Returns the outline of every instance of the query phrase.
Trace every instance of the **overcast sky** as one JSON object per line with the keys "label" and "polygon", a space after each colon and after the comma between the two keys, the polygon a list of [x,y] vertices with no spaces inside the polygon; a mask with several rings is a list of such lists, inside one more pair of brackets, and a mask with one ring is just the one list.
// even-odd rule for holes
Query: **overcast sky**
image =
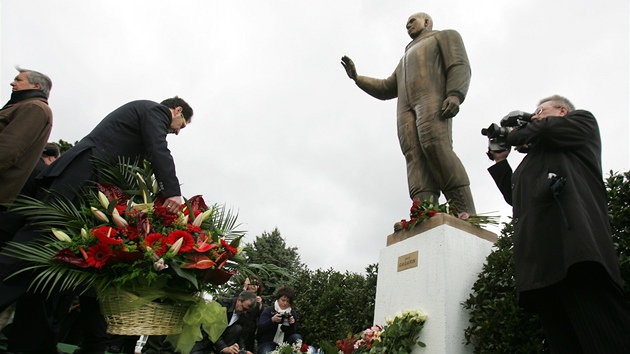
{"label": "overcast sky", "polygon": [[[346,75],[339,59],[345,54],[353,59],[360,74],[384,79],[393,72],[409,41],[404,25],[410,14],[423,11],[433,16],[435,30],[455,29],[462,35],[472,67],[472,81],[467,97],[454,121],[454,148],[468,171],[478,212],[501,215],[504,222],[511,213],[486,170],[492,164],[485,155],[487,141],[479,131],[513,110],[533,111],[539,99],[554,94],[566,95],[579,108],[590,110],[598,118],[603,142],[603,172],[629,170],[629,6],[627,0],[543,0],[513,1],[495,0],[375,1],[371,0],[261,1],[169,1],[1,0],[0,98],[7,102],[16,65],[46,73],[54,80],[49,103],[54,113],[54,125],[50,140],[79,141],[108,113],[126,102],[139,99],[161,100],[179,94],[196,110],[192,122],[180,135],[168,137],[184,196],[203,195],[207,202],[225,204],[237,210],[249,243],[260,233],[278,228],[289,246],[298,247],[301,258],[311,269],[324,268],[362,272],[367,265],[376,262],[395,221],[408,217],[409,207],[404,159],[396,135],[395,100],[379,101],[359,90]],[[522,157],[513,152],[509,159],[515,168]]]}

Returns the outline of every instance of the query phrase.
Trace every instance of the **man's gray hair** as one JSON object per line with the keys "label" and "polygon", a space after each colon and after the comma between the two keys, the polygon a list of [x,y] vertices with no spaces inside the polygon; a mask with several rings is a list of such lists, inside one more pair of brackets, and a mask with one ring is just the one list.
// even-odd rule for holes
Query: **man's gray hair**
{"label": "man's gray hair", "polygon": [[557,95],[553,95],[553,96],[548,97],[541,100],[540,101],[538,105],[540,106],[542,104],[546,102],[552,102],[556,108],[560,108],[564,107],[565,108],[570,112],[575,110],[575,106],[566,98],[562,96]]}
{"label": "man's gray hair", "polygon": [[256,298],[257,296],[255,292],[253,291],[245,290],[240,293],[238,297],[241,301],[242,302],[252,302],[252,304],[256,302]]}
{"label": "man's gray hair", "polygon": [[25,72],[27,75],[28,80],[30,84],[40,84],[40,89],[48,98],[52,87],[52,82],[50,78],[46,75],[39,72],[27,69],[22,68],[18,66],[15,66],[15,69],[19,71],[20,73]]}

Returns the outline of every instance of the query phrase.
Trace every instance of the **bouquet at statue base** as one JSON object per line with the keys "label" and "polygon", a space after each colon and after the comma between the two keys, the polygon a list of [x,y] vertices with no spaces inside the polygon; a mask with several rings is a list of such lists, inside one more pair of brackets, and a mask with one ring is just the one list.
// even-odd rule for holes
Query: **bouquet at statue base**
{"label": "bouquet at statue base", "polygon": [[425,347],[425,343],[418,340],[421,331],[427,319],[427,316],[422,309],[406,309],[396,313],[394,317],[387,317],[385,326],[374,325],[351,337],[336,341],[336,348],[339,354],[406,354],[411,353],[416,346]]}
{"label": "bouquet at statue base", "polygon": [[196,340],[201,340],[200,323],[215,341],[227,326],[225,309],[217,303],[204,301],[201,294],[205,292],[213,293],[240,269],[246,267],[245,258],[240,254],[239,243],[245,232],[235,230],[237,216],[222,206],[214,205],[209,207],[200,195],[185,200],[177,213],[169,213],[165,207],[149,161],[120,161],[114,164],[99,160],[94,160],[100,181],[91,188],[77,192],[78,201],[73,202],[49,190],[43,201],[24,197],[17,201],[15,210],[28,216],[30,221],[41,230],[41,238],[28,244],[10,242],[4,253],[28,261],[30,265],[19,272],[33,272],[37,275],[30,287],[40,291],[57,291],[72,290],[83,292],[91,288],[96,289],[103,314],[108,322],[108,332],[113,334],[134,335],[177,335],[170,338],[182,352],[188,352]]}
{"label": "bouquet at statue base", "polygon": [[433,201],[433,195],[427,200],[413,200],[410,210],[410,219],[408,220],[403,219],[399,222],[395,223],[394,228],[395,232],[403,230],[411,230],[417,225],[439,214],[443,214],[450,215],[479,227],[489,225],[498,225],[498,216],[479,214],[473,215],[463,212],[458,212],[456,205],[448,202],[443,204],[438,203]]}
{"label": "bouquet at statue base", "polygon": [[313,347],[310,346],[302,342],[302,340],[298,340],[295,344],[292,345],[285,342],[279,344],[276,349],[267,354],[313,354]]}

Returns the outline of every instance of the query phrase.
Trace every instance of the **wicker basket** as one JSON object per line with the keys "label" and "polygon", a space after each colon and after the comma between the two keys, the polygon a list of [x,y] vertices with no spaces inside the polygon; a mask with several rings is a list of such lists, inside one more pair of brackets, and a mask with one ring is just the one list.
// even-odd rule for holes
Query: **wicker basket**
{"label": "wicker basket", "polygon": [[149,302],[139,306],[131,304],[139,297],[135,295],[124,291],[115,291],[99,297],[101,311],[108,325],[107,333],[121,335],[162,335],[177,334],[181,332],[183,323],[182,320],[190,305],[186,304],[166,304],[153,302]]}

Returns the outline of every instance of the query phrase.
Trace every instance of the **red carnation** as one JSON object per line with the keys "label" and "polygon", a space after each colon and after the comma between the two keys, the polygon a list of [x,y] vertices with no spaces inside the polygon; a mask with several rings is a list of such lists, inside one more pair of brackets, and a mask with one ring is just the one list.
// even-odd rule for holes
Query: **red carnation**
{"label": "red carnation", "polygon": [[145,244],[149,247],[160,257],[167,252],[168,248],[167,247],[167,241],[165,237],[160,233],[152,233],[145,237]]}
{"label": "red carnation", "polygon": [[227,252],[232,254],[233,255],[237,254],[238,253],[238,249],[232,246],[225,241],[225,239],[222,239],[220,240],[221,244],[226,251]]}
{"label": "red carnation", "polygon": [[302,344],[300,350],[301,352],[305,353],[307,352],[309,348],[307,344],[303,343]]}
{"label": "red carnation", "polygon": [[154,209],[154,215],[160,217],[160,218],[165,226],[170,226],[174,223],[178,216],[176,214],[168,212],[166,208],[162,206],[155,206]]}
{"label": "red carnation", "polygon": [[167,238],[166,243],[170,245],[175,244],[180,238],[184,239],[182,244],[178,252],[187,252],[193,249],[195,245],[195,241],[193,237],[188,232],[181,230],[177,230],[170,233]]}
{"label": "red carnation", "polygon": [[431,210],[426,214],[430,217],[432,217],[438,213],[437,210]]}
{"label": "red carnation", "polygon": [[191,225],[193,224],[189,224],[187,225],[187,229],[186,231],[190,233],[200,233],[202,231],[201,228],[202,227]]}
{"label": "red carnation", "polygon": [[139,236],[138,229],[135,227],[128,227],[124,228],[119,226],[118,231],[121,235],[125,235],[127,240],[134,240],[138,238]]}
{"label": "red carnation", "polygon": [[102,243],[98,243],[88,249],[87,253],[87,257],[86,262],[87,260],[88,265],[93,266],[98,269],[99,269],[104,265],[111,254],[111,249],[106,244]]}

